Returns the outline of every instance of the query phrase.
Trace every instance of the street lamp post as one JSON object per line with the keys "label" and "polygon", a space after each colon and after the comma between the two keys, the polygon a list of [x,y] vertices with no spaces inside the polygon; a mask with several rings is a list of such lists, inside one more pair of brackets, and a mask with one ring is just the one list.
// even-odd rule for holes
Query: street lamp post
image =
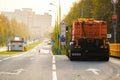
{"label": "street lamp post", "polygon": [[[52,3],[49,4],[52,5],[56,7],[56,11],[55,15],[57,24],[58,26],[58,9],[57,5],[56,5]],[[48,10],[51,11],[53,10]]]}
{"label": "street lamp post", "polygon": [[52,5],[56,7],[56,14],[55,27],[56,31],[55,32],[57,39],[57,43],[58,47],[57,54],[60,54],[59,48],[59,44],[60,46],[58,35],[59,37],[59,20],[60,22],[59,18],[60,20],[59,15],[59,11],[58,13],[59,9],[58,11],[58,6],[52,3],[49,4]]}
{"label": "street lamp post", "polygon": [[111,0],[112,5],[113,3],[114,9],[113,22],[114,34],[114,43],[118,42],[117,41],[116,39],[117,31],[116,33],[117,21],[116,9],[116,5],[118,2],[118,0]]}
{"label": "street lamp post", "polygon": [[[59,36],[61,33],[61,0],[59,0]],[[61,42],[59,38],[59,45],[60,55],[61,53]]]}
{"label": "street lamp post", "polygon": [[[59,0],[59,6],[56,5],[52,3],[49,4],[52,5],[56,6],[57,10],[57,30],[58,32],[57,31],[59,37],[60,35],[61,31],[60,33],[61,29],[60,31],[61,27],[61,0]],[[59,50],[61,50],[60,39],[56,39],[58,40],[58,46]],[[59,54],[61,54],[61,51],[59,51]]]}

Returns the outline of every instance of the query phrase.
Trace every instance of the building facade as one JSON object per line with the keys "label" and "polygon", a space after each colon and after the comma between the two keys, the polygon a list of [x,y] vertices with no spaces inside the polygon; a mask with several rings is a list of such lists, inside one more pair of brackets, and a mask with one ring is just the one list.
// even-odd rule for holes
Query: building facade
{"label": "building facade", "polygon": [[28,8],[24,8],[21,10],[17,9],[13,12],[1,12],[1,14],[5,16],[10,20],[14,18],[15,18],[17,22],[21,22],[26,24],[29,28],[30,31],[34,38],[38,38],[42,37],[46,34],[49,33],[52,27],[51,28],[52,16],[50,14],[46,13],[44,15],[36,14],[34,14],[36,13],[31,10],[33,9]]}

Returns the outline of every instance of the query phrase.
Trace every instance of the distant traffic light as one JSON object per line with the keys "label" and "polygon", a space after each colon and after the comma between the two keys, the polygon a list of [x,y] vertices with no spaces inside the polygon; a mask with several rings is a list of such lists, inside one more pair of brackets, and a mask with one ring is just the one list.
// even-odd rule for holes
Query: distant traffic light
{"label": "distant traffic light", "polygon": [[[113,25],[115,25],[117,24],[116,21],[113,21]],[[115,26],[115,27],[116,27],[117,26]]]}
{"label": "distant traffic light", "polygon": [[117,15],[113,15],[112,17],[113,23],[113,25],[117,25]]}
{"label": "distant traffic light", "polygon": [[115,22],[117,20],[117,16],[115,15],[113,15],[112,18]]}

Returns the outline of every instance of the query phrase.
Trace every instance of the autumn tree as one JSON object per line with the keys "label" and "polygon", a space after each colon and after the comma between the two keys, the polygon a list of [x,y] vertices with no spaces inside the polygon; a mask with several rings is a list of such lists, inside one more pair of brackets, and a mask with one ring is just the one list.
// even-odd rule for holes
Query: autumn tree
{"label": "autumn tree", "polygon": [[[68,27],[69,26],[70,28],[70,24],[71,26],[73,20],[77,20],[79,18],[94,18],[96,20],[102,20],[107,22],[108,33],[111,34],[112,34],[112,39],[111,37],[110,42],[113,42],[113,31],[114,33],[113,28],[112,18],[113,14],[113,5],[110,0],[81,0],[78,2],[73,4],[73,6],[67,15],[66,14],[65,21]],[[116,42],[120,42],[119,36],[120,36],[120,22],[119,24],[120,20],[120,16],[118,14],[120,14],[120,1],[119,1],[116,7],[117,7],[117,17],[118,17],[117,22],[118,22],[117,27],[118,25],[117,30],[117,37],[119,40]]]}
{"label": "autumn tree", "polygon": [[16,36],[23,37],[25,39],[28,37],[30,37],[30,34],[28,26],[23,23],[20,23],[18,22],[13,18],[10,22],[5,16],[1,15],[0,16],[0,44],[5,44],[6,42],[6,44],[12,39]]}

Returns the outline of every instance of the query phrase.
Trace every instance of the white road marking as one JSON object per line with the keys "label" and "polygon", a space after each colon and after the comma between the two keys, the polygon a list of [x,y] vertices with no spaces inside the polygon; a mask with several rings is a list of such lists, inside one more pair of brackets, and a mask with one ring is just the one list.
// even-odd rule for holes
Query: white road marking
{"label": "white road marking", "polygon": [[98,71],[100,71],[100,70],[92,68],[90,68],[85,71],[90,71],[94,73],[95,75],[99,75]]}
{"label": "white road marking", "polygon": [[25,54],[20,54],[18,55],[13,56],[10,58],[14,58],[19,57]]}
{"label": "white road marking", "polygon": [[53,59],[55,62],[55,56],[53,54]]}
{"label": "white road marking", "polygon": [[11,58],[12,57],[7,57],[9,58],[5,58],[2,60],[7,60]]}
{"label": "white road marking", "polygon": [[23,73],[24,69],[17,69],[19,70],[15,70],[15,72],[0,72],[0,75],[4,74],[7,75],[19,75],[22,71]]}
{"label": "white road marking", "polygon": [[57,76],[56,69],[55,56],[53,54],[52,61],[52,80],[57,80]]}
{"label": "white road marking", "polygon": [[39,52],[47,54],[49,53],[49,50],[41,49],[41,51]]}
{"label": "white road marking", "polygon": [[24,55],[28,52],[23,53],[25,54],[20,54],[8,57],[1,60],[0,61],[1,62],[5,60],[7,60],[13,58],[19,57]]}
{"label": "white road marking", "polygon": [[19,57],[25,54],[20,54],[18,55],[17,55],[9,57],[3,59],[2,61],[7,60],[13,58]]}
{"label": "white road marking", "polygon": [[52,66],[52,70],[56,70],[56,65],[54,63]]}
{"label": "white road marking", "polygon": [[22,71],[23,73],[24,69],[17,69],[19,70],[15,70],[17,71],[16,75],[19,75]]}
{"label": "white road marking", "polygon": [[53,60],[52,63],[55,64],[55,60]]}
{"label": "white road marking", "polygon": [[52,76],[52,80],[57,80],[57,78],[56,71],[53,71],[52,74],[53,78]]}
{"label": "white road marking", "polygon": [[55,56],[53,56],[52,63],[55,64]]}

